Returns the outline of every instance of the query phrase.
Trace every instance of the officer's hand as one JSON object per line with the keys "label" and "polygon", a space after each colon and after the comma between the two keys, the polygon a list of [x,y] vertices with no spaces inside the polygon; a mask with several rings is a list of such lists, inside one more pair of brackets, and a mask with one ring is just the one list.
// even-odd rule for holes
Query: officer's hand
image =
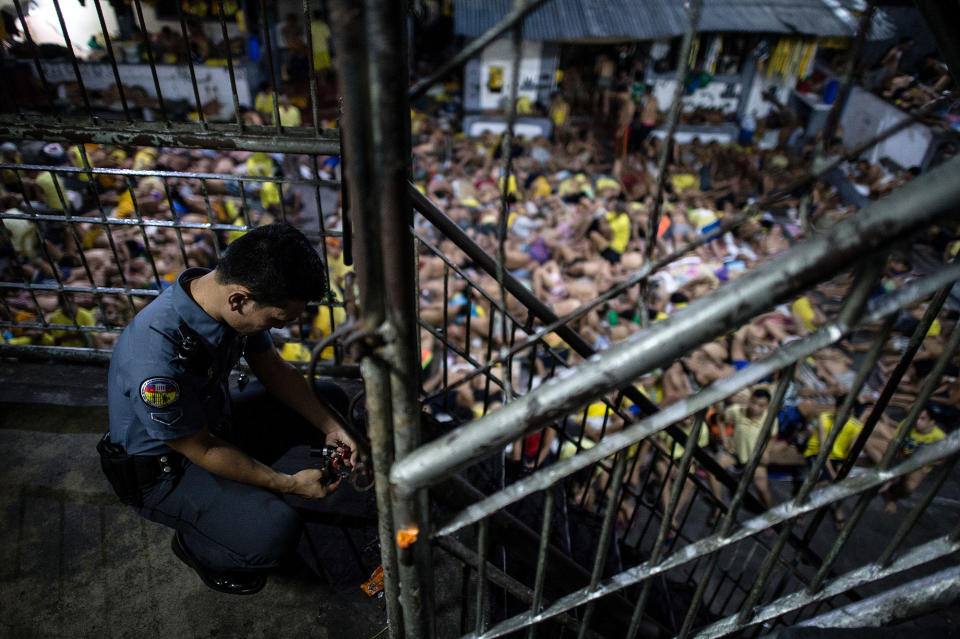
{"label": "officer's hand", "polygon": [[359,459],[359,454],[357,446],[350,436],[343,429],[337,429],[327,434],[325,440],[328,446],[340,447],[345,446],[350,448],[350,454],[349,461],[350,465],[355,467]]}
{"label": "officer's hand", "polygon": [[326,476],[326,471],[319,469],[305,469],[292,475],[293,486],[290,492],[297,495],[310,499],[318,499],[323,498],[334,492],[338,487],[340,483],[340,479],[333,483],[326,485],[323,482]]}

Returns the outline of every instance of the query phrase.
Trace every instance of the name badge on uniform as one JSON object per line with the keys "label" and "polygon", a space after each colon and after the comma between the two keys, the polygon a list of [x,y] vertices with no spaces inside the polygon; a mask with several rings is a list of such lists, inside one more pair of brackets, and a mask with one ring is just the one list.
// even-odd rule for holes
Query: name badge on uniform
{"label": "name badge on uniform", "polygon": [[161,377],[156,377],[145,380],[140,387],[140,397],[147,405],[158,408],[163,408],[177,401],[180,395],[180,388],[177,382],[171,378]]}

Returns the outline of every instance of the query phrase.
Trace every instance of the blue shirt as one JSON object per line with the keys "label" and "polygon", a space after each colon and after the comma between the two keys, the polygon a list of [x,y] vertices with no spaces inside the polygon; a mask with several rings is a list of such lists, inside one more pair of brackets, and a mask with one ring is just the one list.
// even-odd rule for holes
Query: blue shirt
{"label": "blue shirt", "polygon": [[229,373],[243,354],[262,352],[273,346],[267,331],[244,337],[228,326],[213,319],[192,299],[184,287],[186,283],[207,273],[209,269],[191,268],[182,273],[175,284],[166,290],[138,314],[125,329],[115,345],[108,374],[108,402],[111,440],[125,448],[129,455],[160,455],[171,451],[164,441],[194,434],[205,426],[213,428],[227,420],[230,414],[228,383]]}

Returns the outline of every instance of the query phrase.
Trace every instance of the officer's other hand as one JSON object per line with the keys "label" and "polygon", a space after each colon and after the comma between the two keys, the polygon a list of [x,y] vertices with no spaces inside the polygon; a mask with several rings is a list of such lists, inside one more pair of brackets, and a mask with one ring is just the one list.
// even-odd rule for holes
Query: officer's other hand
{"label": "officer's other hand", "polygon": [[324,485],[324,481],[326,477],[326,471],[319,469],[304,469],[291,476],[293,483],[292,489],[288,492],[310,499],[318,499],[323,498],[334,492],[339,486],[341,479],[338,478],[335,482]]}
{"label": "officer's other hand", "polygon": [[325,441],[328,446],[332,446],[340,448],[344,446],[349,447],[350,451],[349,464],[355,467],[359,459],[358,449],[355,443],[349,435],[343,429],[338,429],[331,432],[326,435]]}

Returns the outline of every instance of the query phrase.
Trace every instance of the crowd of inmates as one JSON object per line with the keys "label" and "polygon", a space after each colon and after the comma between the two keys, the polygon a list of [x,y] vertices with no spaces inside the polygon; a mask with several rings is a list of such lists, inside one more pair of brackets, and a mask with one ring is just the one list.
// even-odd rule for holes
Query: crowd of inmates
{"label": "crowd of inmates", "polygon": [[[569,121],[562,96],[556,96],[548,112],[555,125],[551,137],[506,139],[501,135],[465,136],[450,117],[413,111],[413,183],[456,225],[559,316],[567,315],[628,279],[650,260],[657,261],[717,229],[722,222],[749,211],[741,224],[681,255],[651,276],[645,293],[633,285],[570,323],[596,351],[602,351],[712,293],[818,231],[859,212],[834,185],[819,181],[811,188],[808,218],[800,216],[802,191],[789,192],[789,185],[808,173],[816,141],[785,134],[770,148],[718,141],[675,144],[669,150],[659,219],[654,220],[663,139],[650,134],[654,121],[627,148],[612,153],[607,133]],[[2,144],[2,163],[40,165],[46,170],[2,169],[0,209],[6,213],[0,235],[3,336],[5,343],[109,348],[127,321],[186,267],[209,267],[246,226],[282,220],[315,232],[330,272],[330,294],[304,321],[276,333],[284,358],[307,361],[310,342],[328,335],[355,308],[356,288],[352,267],[345,263],[340,207],[317,210],[314,186],[285,184],[284,179],[339,179],[339,158],[165,148],[45,144],[10,140]],[[537,328],[514,297],[506,296],[511,322],[502,323],[497,274],[484,272],[419,213],[416,217],[418,272],[423,393],[430,411],[438,421],[460,423],[483,415],[507,400],[503,386],[479,375],[459,381]],[[776,379],[747,389],[712,408],[697,443],[726,468],[743,468],[760,437],[771,439],[753,481],[761,498],[770,506],[769,472],[802,476],[832,427],[836,409],[847,395],[875,330],[865,329],[799,363],[771,431],[762,431]],[[852,281],[845,272],[637,380],[636,387],[655,405],[665,408],[822,326],[838,312]],[[618,430],[642,411],[613,393],[551,427],[509,446],[509,466],[520,474],[574,454]],[[857,463],[877,463],[897,432],[956,321],[956,311],[947,310],[934,322]],[[922,302],[902,311],[878,363],[861,389],[819,481],[834,479],[926,307]],[[683,448],[664,433],[631,450],[630,498],[623,500],[621,526],[629,526],[645,486],[659,485],[665,501]],[[888,258],[877,296],[921,275],[921,266],[950,259],[960,247],[953,227],[939,225]],[[511,377],[510,392],[524,394],[582,358],[555,333],[547,333],[536,351],[491,369],[496,378]],[[960,386],[955,359],[897,454],[903,457],[943,437],[960,414]],[[870,174],[871,198],[910,181],[917,173],[859,161],[846,164],[848,175]],[[585,505],[604,499],[605,484],[591,476],[578,478],[571,492]],[[923,479],[925,468],[883,490],[888,512]],[[695,465],[685,480],[684,502],[697,481],[721,504],[726,497],[721,486]],[[273,103],[254,106],[249,117],[270,117]],[[615,97],[610,110],[618,113],[629,96]],[[838,525],[845,517],[840,507],[832,510]],[[827,152],[844,152],[834,140]]]}

